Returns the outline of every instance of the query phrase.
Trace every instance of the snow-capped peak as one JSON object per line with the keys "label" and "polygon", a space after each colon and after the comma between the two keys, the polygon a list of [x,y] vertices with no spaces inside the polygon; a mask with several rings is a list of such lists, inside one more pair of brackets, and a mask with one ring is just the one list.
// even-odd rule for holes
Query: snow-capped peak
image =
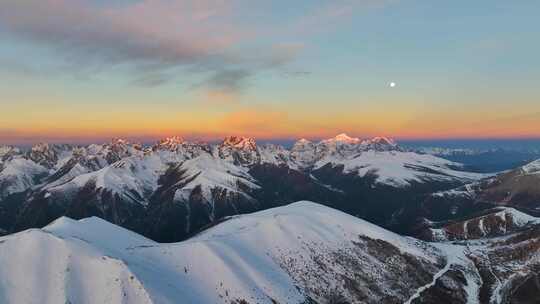
{"label": "snow-capped peak", "polygon": [[253,138],[238,136],[230,136],[225,138],[222,144],[222,146],[231,147],[239,149],[252,151],[256,150],[257,146],[256,147],[256,142]]}
{"label": "snow-capped peak", "polygon": [[155,149],[159,149],[166,150],[174,151],[178,150],[178,146],[179,146],[185,143],[184,139],[178,136],[171,136],[173,137],[168,137],[159,141],[155,147]]}
{"label": "snow-capped peak", "polygon": [[120,138],[114,138],[111,140],[111,144],[114,145],[128,145],[131,143],[128,140]]}
{"label": "snow-capped peak", "polygon": [[44,143],[40,143],[33,146],[28,154],[28,158],[33,161],[48,168],[51,168],[55,166],[59,160],[67,158],[71,156],[71,151],[74,147],[67,145],[60,145]]}
{"label": "snow-capped peak", "polygon": [[13,155],[20,154],[20,150],[18,148],[11,146],[0,146],[0,163],[5,159],[3,158],[7,158]]}
{"label": "snow-capped peak", "polygon": [[299,144],[306,144],[313,143],[309,140],[304,138],[299,139],[296,143]]}
{"label": "snow-capped peak", "polygon": [[341,142],[351,144],[356,144],[360,143],[360,139],[351,137],[344,133],[340,133],[342,134],[339,134],[333,138],[324,141],[326,142],[330,141]]}
{"label": "snow-capped peak", "polygon": [[182,137],[176,136],[171,136],[173,137],[168,137],[160,141],[160,144],[181,144],[185,141],[184,140]]}
{"label": "snow-capped peak", "polygon": [[31,151],[36,152],[42,152],[42,153],[48,150],[49,150],[49,144],[45,143],[39,143],[35,145],[34,144],[31,148]]}
{"label": "snow-capped peak", "polygon": [[253,138],[237,136],[230,136],[225,138],[222,144],[218,147],[217,152],[219,157],[227,160],[233,162],[238,165],[251,165],[260,162],[261,158],[255,141]]}
{"label": "snow-capped peak", "polygon": [[313,148],[315,144],[311,141],[304,138],[301,139],[295,142],[291,150],[291,152],[293,152],[299,150],[305,150],[307,146]]}
{"label": "snow-capped peak", "polygon": [[35,153],[48,154],[55,153],[63,151],[70,150],[74,148],[69,145],[63,144],[53,144],[43,143],[39,143],[31,147],[31,153]]}

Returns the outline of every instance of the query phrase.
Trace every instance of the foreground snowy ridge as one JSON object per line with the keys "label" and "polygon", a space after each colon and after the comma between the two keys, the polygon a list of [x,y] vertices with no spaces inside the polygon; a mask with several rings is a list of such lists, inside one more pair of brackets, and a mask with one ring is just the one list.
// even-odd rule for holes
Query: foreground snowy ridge
{"label": "foreground snowy ridge", "polygon": [[[445,264],[446,257],[441,250],[410,238],[405,238],[366,222],[326,207],[308,202],[300,202],[288,206],[232,218],[185,242],[169,244],[159,244],[136,234],[95,217],[77,221],[63,217],[40,230],[30,230],[0,238],[0,303],[176,303],[180,300],[184,303],[309,303],[324,303],[337,293],[352,301],[358,300],[358,287],[349,289],[341,281],[365,270],[382,289],[365,290],[362,296],[368,298],[370,303],[389,297],[403,302],[413,294],[414,290],[430,282],[432,278]],[[423,268],[413,277],[396,271],[405,271],[403,264],[412,259]],[[395,262],[377,260],[385,250],[391,250]],[[356,259],[358,269],[351,269],[346,259]],[[400,262],[401,256],[410,256]],[[327,271],[321,271],[321,262]],[[388,290],[386,286],[393,286],[394,290]]]}
{"label": "foreground snowy ridge", "polygon": [[62,217],[42,229],[32,229],[0,238],[0,303],[180,303],[317,303],[501,303],[510,295],[523,296],[522,282],[528,282],[534,269],[540,264],[539,237],[535,230],[525,231],[527,238],[520,234],[466,243],[429,243],[398,235],[370,223],[321,205],[305,201],[248,215],[232,217],[188,240],[180,243],[160,244],[95,217],[78,220]]}

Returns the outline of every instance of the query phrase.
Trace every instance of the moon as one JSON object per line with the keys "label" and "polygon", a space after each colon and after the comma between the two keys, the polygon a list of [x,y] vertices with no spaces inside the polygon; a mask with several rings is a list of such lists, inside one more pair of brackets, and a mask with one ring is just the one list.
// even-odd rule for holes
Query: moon
{"label": "moon", "polygon": [[391,88],[395,87],[396,85],[396,83],[394,82],[390,82],[390,84],[389,84]]}

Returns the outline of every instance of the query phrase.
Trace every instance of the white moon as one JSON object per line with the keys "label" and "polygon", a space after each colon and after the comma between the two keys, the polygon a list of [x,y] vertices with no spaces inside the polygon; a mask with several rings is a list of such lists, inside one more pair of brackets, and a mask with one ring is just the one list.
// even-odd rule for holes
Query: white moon
{"label": "white moon", "polygon": [[396,83],[394,82],[390,82],[390,87],[392,87],[392,88],[396,86]]}

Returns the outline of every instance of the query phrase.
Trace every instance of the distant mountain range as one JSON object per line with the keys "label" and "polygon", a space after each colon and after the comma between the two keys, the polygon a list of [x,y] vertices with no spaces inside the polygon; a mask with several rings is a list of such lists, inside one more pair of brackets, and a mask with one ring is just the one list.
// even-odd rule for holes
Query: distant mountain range
{"label": "distant mountain range", "polygon": [[24,152],[12,147],[3,147],[0,151],[0,227],[8,233],[35,227],[43,227],[60,216],[69,216],[76,219],[91,216],[98,216],[160,241],[179,241],[226,216],[257,211],[300,200],[313,200],[399,231],[406,230],[410,218],[399,218],[403,209],[418,201],[418,197],[437,191],[450,189],[484,178],[483,174],[467,172],[461,164],[430,155],[407,151],[391,139],[383,137],[362,140],[341,134],[333,138],[316,142],[301,139],[290,149],[270,144],[258,146],[253,138],[229,136],[219,144],[188,142],[176,137],[164,139],[151,146],[130,143],[125,140],[117,139],[105,144],[95,144],[83,147],[39,144]]}

